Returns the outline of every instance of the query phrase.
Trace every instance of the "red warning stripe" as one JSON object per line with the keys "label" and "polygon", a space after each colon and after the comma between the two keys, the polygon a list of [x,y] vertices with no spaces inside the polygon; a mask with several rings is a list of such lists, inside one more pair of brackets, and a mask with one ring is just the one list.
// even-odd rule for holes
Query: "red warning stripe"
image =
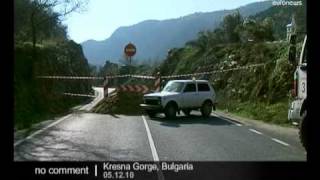
{"label": "red warning stripe", "polygon": [[160,83],[161,81],[159,76],[155,81],[154,86],[155,90],[158,91],[160,90]]}
{"label": "red warning stripe", "polygon": [[127,91],[126,85],[121,85],[119,91]]}
{"label": "red warning stripe", "polygon": [[127,86],[130,92],[135,92],[135,90],[134,86],[130,85]]}
{"label": "red warning stripe", "polygon": [[117,91],[128,92],[135,92],[142,93],[146,93],[150,90],[149,89],[146,85],[120,85],[117,89],[119,90]]}
{"label": "red warning stripe", "polygon": [[137,92],[141,92],[142,89],[140,85],[134,85],[135,89]]}
{"label": "red warning stripe", "polygon": [[143,89],[142,93],[146,93],[150,90],[149,89],[146,85],[142,85],[142,91]]}

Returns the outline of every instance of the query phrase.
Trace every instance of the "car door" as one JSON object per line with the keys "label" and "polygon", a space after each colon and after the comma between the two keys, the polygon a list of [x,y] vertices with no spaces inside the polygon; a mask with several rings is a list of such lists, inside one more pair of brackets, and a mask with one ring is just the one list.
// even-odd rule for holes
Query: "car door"
{"label": "car door", "polygon": [[198,101],[197,100],[198,107],[202,106],[202,104],[206,99],[211,98],[212,98],[212,94],[213,95],[211,91],[210,90],[209,84],[204,82],[199,82],[198,84],[197,82],[198,92],[199,94],[197,99]]}
{"label": "car door", "polygon": [[182,104],[181,102],[182,106],[180,107],[185,108],[189,108],[197,106],[195,104],[197,91],[196,88],[196,84],[193,82],[189,82],[187,83],[186,83],[185,87],[182,93]]}

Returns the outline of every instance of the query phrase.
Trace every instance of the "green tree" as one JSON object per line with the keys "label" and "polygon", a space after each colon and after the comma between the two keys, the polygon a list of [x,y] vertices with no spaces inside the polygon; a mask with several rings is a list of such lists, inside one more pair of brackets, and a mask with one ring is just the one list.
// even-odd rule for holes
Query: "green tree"
{"label": "green tree", "polygon": [[265,18],[262,22],[248,19],[241,25],[238,26],[237,30],[240,35],[240,38],[242,42],[250,41],[250,40],[258,42],[265,41],[272,41],[275,39],[273,35],[273,22],[272,18]]}
{"label": "green tree", "polygon": [[236,13],[230,14],[224,17],[222,24],[222,28],[224,32],[225,38],[226,41],[231,43],[238,42],[240,41],[240,37],[237,31],[236,30],[237,27],[242,24],[243,20],[242,16],[240,14],[238,10]]}
{"label": "green tree", "polygon": [[[66,39],[66,27],[61,24],[61,20],[68,15],[73,12],[78,12],[83,10],[87,1],[88,0],[15,0],[15,39],[16,43],[20,41],[24,42],[30,40],[31,40],[32,44],[32,57],[33,63],[38,61],[37,60],[36,45],[41,38],[41,40],[45,39],[57,37],[61,39]],[[55,9],[54,8],[60,10],[56,12],[52,10]],[[34,66],[32,70],[32,73],[34,73]]]}
{"label": "green tree", "polygon": [[275,39],[273,35],[273,26],[274,22],[272,18],[270,17],[265,18],[262,22],[261,25],[261,26],[264,32],[264,38],[263,38],[264,40],[273,41]]}
{"label": "green tree", "polygon": [[[209,31],[200,31],[198,34],[198,38],[195,40],[188,41],[186,44],[187,46],[196,47],[198,50],[198,52],[203,52],[208,48],[210,39],[209,39],[211,32]],[[173,54],[174,51],[173,51],[169,54]]]}
{"label": "green tree", "polygon": [[224,36],[225,38],[225,31],[224,33],[223,29],[219,28],[216,28],[213,32],[212,34],[211,32],[210,40],[211,38],[211,43],[209,44],[217,44],[224,43],[225,41]]}

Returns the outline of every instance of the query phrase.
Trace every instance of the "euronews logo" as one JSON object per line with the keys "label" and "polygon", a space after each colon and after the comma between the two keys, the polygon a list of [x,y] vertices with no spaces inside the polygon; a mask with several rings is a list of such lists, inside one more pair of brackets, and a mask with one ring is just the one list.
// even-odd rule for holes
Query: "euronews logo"
{"label": "euronews logo", "polygon": [[272,5],[275,6],[302,6],[302,1],[290,1],[278,0],[274,0],[273,2],[272,0]]}

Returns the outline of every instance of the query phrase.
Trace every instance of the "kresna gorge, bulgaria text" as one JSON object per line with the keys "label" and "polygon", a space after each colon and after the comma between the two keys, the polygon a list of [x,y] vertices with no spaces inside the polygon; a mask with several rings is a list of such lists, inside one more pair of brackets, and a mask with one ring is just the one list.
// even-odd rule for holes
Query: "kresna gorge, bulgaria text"
{"label": "kresna gorge, bulgaria text", "polygon": [[[103,169],[106,171],[132,171],[130,170],[139,171],[145,171],[149,172],[162,170],[163,171],[172,171],[176,172],[183,171],[191,171],[194,169],[193,164],[189,163],[180,163],[170,162],[148,163],[144,163],[134,162],[133,164],[127,163],[116,163],[106,162],[105,164],[104,162]],[[159,168],[160,165],[160,170]]]}

